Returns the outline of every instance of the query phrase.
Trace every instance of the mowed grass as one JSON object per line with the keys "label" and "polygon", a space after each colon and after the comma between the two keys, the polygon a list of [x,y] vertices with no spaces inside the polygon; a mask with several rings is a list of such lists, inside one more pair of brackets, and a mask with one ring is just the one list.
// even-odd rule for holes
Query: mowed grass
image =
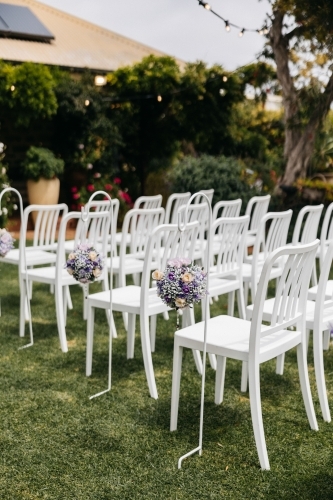
{"label": "mowed grass", "polygon": [[[295,350],[287,354],[284,376],[275,375],[275,362],[266,363],[261,370],[261,380],[263,415],[271,471],[260,470],[252,429],[248,394],[239,393],[241,364],[227,360],[225,398],[222,405],[214,405],[214,371],[208,366],[207,373],[204,425],[204,449],[202,457],[195,455],[184,462],[181,470],[176,469],[178,457],[198,445],[200,378],[196,372],[191,352],[184,354],[178,432],[169,432],[173,339],[176,315],[171,312],[169,321],[158,318],[156,351],[153,360],[159,399],[154,401],[149,396],[142,359],[138,324],[134,360],[126,360],[126,336],[120,315],[115,314],[118,336],[113,342],[112,391],[99,398],[89,401],[89,396],[107,387],[108,331],[104,312],[98,311],[96,318],[93,373],[89,379],[85,375],[86,325],[82,318],[82,293],[79,287],[72,287],[74,310],[69,311],[67,329],[69,352],[65,354],[60,350],[55,317],[54,297],[44,285],[34,284],[32,306],[35,345],[29,349],[17,350],[28,341],[28,326],[25,339],[19,338],[19,294],[16,267],[0,263],[0,290],[2,314],[0,318],[1,344],[0,367],[2,396],[0,400],[0,499],[26,499],[92,500],[121,499],[333,499],[333,424],[323,423],[316,391],[311,348],[309,352],[309,368],[319,432],[310,431],[300,391]],[[333,356],[332,351],[325,352],[325,368],[329,397],[332,402],[333,378]],[[213,314],[226,313],[226,302],[221,300],[213,306]]]}

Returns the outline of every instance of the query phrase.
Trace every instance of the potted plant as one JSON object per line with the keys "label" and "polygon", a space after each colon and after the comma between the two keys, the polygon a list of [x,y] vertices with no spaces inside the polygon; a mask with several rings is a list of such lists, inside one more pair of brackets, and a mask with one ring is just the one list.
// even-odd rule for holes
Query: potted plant
{"label": "potted plant", "polygon": [[54,153],[50,150],[45,148],[31,146],[27,151],[25,159],[23,163],[24,175],[27,181],[28,196],[30,204],[38,204],[45,205],[58,203],[60,188],[60,183],[59,176],[64,172],[64,161],[55,157]]}

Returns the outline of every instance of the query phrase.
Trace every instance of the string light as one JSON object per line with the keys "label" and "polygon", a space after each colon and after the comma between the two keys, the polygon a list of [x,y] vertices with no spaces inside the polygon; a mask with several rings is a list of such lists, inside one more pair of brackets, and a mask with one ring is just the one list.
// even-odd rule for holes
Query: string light
{"label": "string light", "polygon": [[257,33],[260,35],[265,35],[269,33],[269,28],[266,26],[260,29],[250,29],[242,27],[230,22],[226,19],[213,10],[210,5],[202,0],[198,0],[199,5],[202,6],[224,22],[226,31],[229,32],[231,28],[232,27],[233,27],[240,30],[239,33],[239,37],[243,37],[244,33],[246,32],[250,32]]}
{"label": "string light", "polygon": [[201,0],[199,0],[199,5],[202,5],[206,10],[210,10],[211,8],[209,4]]}
{"label": "string light", "polygon": [[222,82],[227,82],[228,79],[227,76],[223,76],[222,80],[224,81]]}
{"label": "string light", "polygon": [[90,102],[87,98],[84,103],[86,105],[84,106],[89,106]]}
{"label": "string light", "polygon": [[13,85],[11,85],[10,90],[13,92],[15,90],[15,86]]}
{"label": "string light", "polygon": [[157,96],[157,101],[160,102],[162,101],[162,96],[160,95]]}

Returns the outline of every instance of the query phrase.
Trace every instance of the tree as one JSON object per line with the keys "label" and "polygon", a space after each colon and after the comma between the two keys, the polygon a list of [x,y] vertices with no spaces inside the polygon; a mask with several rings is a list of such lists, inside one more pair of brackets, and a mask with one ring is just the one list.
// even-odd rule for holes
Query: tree
{"label": "tree", "polygon": [[[292,186],[298,177],[305,177],[313,154],[316,136],[330,108],[333,98],[333,75],[332,68],[329,64],[333,54],[333,0],[275,0],[273,4],[273,13],[269,35],[269,41],[277,69],[277,76],[282,90],[284,107],[285,131],[284,156],[285,160],[285,169],[280,184],[286,186]],[[313,69],[315,65],[322,70],[322,77],[314,76]],[[287,23],[292,19],[292,27]],[[305,57],[301,60],[302,53]]]}
{"label": "tree", "polygon": [[244,99],[244,84],[239,76],[226,73],[220,65],[209,68],[202,62],[187,65],[182,73],[172,57],[158,57],[151,55],[134,65],[118,69],[108,77],[111,109],[121,132],[124,145],[121,150],[123,169],[129,173],[132,185],[136,178],[144,194],[146,178],[150,172],[170,166],[179,153],[181,143],[190,143],[193,151],[214,154],[230,154],[233,144],[229,129],[229,125],[232,119],[232,109],[234,104]]}

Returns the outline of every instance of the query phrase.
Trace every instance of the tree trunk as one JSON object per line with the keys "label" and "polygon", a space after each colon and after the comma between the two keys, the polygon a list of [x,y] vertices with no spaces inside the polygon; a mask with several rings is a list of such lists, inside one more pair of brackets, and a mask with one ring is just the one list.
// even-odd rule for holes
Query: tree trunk
{"label": "tree trunk", "polygon": [[298,32],[302,30],[302,27],[296,27],[290,34],[282,35],[284,12],[278,9],[273,12],[274,15],[270,32],[270,42],[273,52],[277,68],[277,75],[282,89],[284,110],[285,132],[284,157],[286,162],[285,172],[280,184],[287,186],[292,186],[299,177],[305,177],[313,152],[316,133],[320,125],[330,109],[330,105],[333,99],[333,72],[330,78],[324,92],[319,96],[317,105],[314,108],[306,126],[302,130],[296,119],[300,107],[299,98],[290,72],[289,63],[289,41],[293,36],[297,36]]}

